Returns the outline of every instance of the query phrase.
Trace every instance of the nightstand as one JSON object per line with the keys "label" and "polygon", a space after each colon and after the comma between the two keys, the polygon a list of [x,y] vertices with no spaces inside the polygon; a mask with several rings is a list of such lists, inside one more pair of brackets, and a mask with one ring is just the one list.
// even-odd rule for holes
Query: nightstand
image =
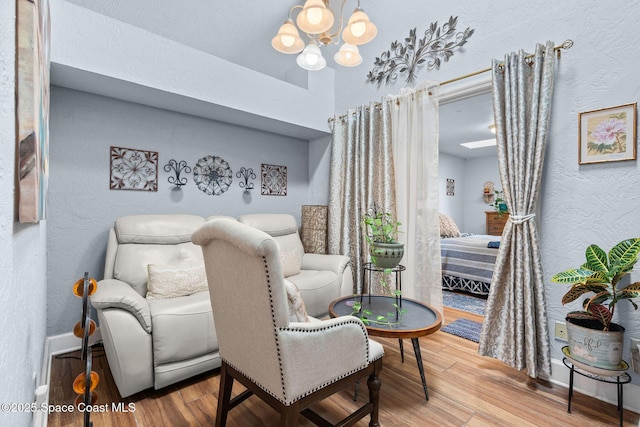
{"label": "nightstand", "polygon": [[503,213],[500,215],[495,211],[485,211],[486,217],[486,233],[489,235],[501,235],[509,217],[509,213]]}

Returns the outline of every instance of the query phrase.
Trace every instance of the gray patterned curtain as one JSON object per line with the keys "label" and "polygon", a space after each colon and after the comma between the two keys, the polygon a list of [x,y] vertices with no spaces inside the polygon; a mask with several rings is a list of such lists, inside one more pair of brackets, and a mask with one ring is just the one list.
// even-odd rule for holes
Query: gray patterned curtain
{"label": "gray patterned curtain", "polygon": [[354,110],[349,110],[346,116],[335,116],[333,122],[330,173],[330,190],[328,220],[328,250],[330,254],[345,254],[350,256],[354,273],[354,293],[360,293],[362,285],[362,273],[361,264],[369,260],[369,255],[364,252],[365,242],[359,219],[374,203],[395,214],[396,210],[395,202],[394,177],[390,110],[387,101],[381,104],[373,104],[369,106],[361,106]]}
{"label": "gray patterned curtain", "polygon": [[485,318],[480,339],[479,354],[496,358],[519,370],[525,369],[530,377],[549,377],[551,373],[551,361],[542,269],[536,224],[534,220],[541,181],[550,114],[556,60],[552,42],[547,42],[546,46],[537,45],[533,58],[527,58],[523,51],[506,55],[504,62],[504,74],[499,69],[499,61],[493,60],[493,92],[499,164],[501,181],[510,213],[510,217],[503,232],[498,256],[488,299]]}

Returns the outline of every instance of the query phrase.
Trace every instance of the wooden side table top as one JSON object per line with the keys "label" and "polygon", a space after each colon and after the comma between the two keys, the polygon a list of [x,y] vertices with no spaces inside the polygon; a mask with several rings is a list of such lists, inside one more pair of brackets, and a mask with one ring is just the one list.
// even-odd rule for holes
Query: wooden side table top
{"label": "wooden side table top", "polygon": [[[369,335],[390,338],[402,339],[407,338],[417,338],[431,334],[439,330],[442,325],[442,314],[428,305],[412,299],[402,298],[402,309],[406,309],[406,313],[400,314],[397,324],[383,325],[372,323],[365,325]],[[376,314],[381,314],[394,320],[394,316],[386,316],[396,310],[393,305],[395,301],[394,297],[385,295],[370,295],[364,294],[362,301],[362,308],[373,311],[372,317],[375,318]],[[351,314],[354,300],[360,300],[360,295],[343,297],[332,302],[329,307],[329,313],[332,318]]]}

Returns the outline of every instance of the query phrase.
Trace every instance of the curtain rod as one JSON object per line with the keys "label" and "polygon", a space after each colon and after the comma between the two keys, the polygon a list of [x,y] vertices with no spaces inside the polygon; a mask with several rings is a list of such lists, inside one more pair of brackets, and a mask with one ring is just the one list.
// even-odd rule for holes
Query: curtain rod
{"label": "curtain rod", "polygon": [[[470,73],[442,82],[438,85],[442,86],[456,82],[468,78],[491,71],[492,67],[487,68],[483,69]],[[567,38],[562,44],[554,46],[554,50],[559,60],[561,57],[561,50],[566,50],[570,49],[573,45],[573,41]],[[525,59],[530,59],[534,57],[534,53],[529,55],[525,56]],[[376,107],[380,107],[381,102],[376,102],[372,104]],[[334,121],[334,117],[330,117],[328,120],[329,125]],[[337,117],[342,119],[342,118],[346,117],[346,113],[341,115]],[[505,63],[500,63],[497,67],[503,67]]]}

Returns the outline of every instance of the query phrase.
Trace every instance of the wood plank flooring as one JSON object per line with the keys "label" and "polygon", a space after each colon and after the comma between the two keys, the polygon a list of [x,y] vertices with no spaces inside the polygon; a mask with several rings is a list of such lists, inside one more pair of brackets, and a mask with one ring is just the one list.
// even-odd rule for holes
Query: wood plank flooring
{"label": "wood plank flooring", "polygon": [[[381,374],[380,421],[382,426],[518,426],[618,426],[618,413],[615,406],[575,392],[571,414],[566,413],[567,389],[547,382],[532,379],[498,361],[477,355],[477,343],[439,331],[419,340],[429,389],[429,401],[425,400],[411,344],[405,343],[405,362],[401,363],[397,340],[375,338],[385,346],[384,368]],[[110,373],[104,352],[99,346],[94,348],[94,370],[101,376],[97,388],[99,408],[108,411],[91,413],[93,426],[144,427],[172,426],[208,426],[214,424],[219,382],[219,369],[157,391],[151,389],[126,398],[120,398]],[[74,377],[84,369],[78,352],[53,357],[49,404],[56,405],[72,405],[76,397],[71,387]],[[278,414],[254,396],[230,412],[228,423],[229,427],[278,426]],[[353,389],[345,390],[324,401],[315,409],[331,420],[338,420],[363,403],[367,394],[364,385],[356,403],[352,401]],[[83,414],[76,410],[72,413],[55,412],[49,415],[48,426],[83,426]],[[445,307],[445,324],[460,318],[482,321],[480,316]],[[624,410],[624,426],[637,426],[640,415]],[[135,412],[115,411],[111,404],[135,405]],[[300,426],[312,425],[306,419],[300,417]],[[241,392],[243,387],[235,385],[234,394]],[[367,416],[358,425],[368,426]]]}

